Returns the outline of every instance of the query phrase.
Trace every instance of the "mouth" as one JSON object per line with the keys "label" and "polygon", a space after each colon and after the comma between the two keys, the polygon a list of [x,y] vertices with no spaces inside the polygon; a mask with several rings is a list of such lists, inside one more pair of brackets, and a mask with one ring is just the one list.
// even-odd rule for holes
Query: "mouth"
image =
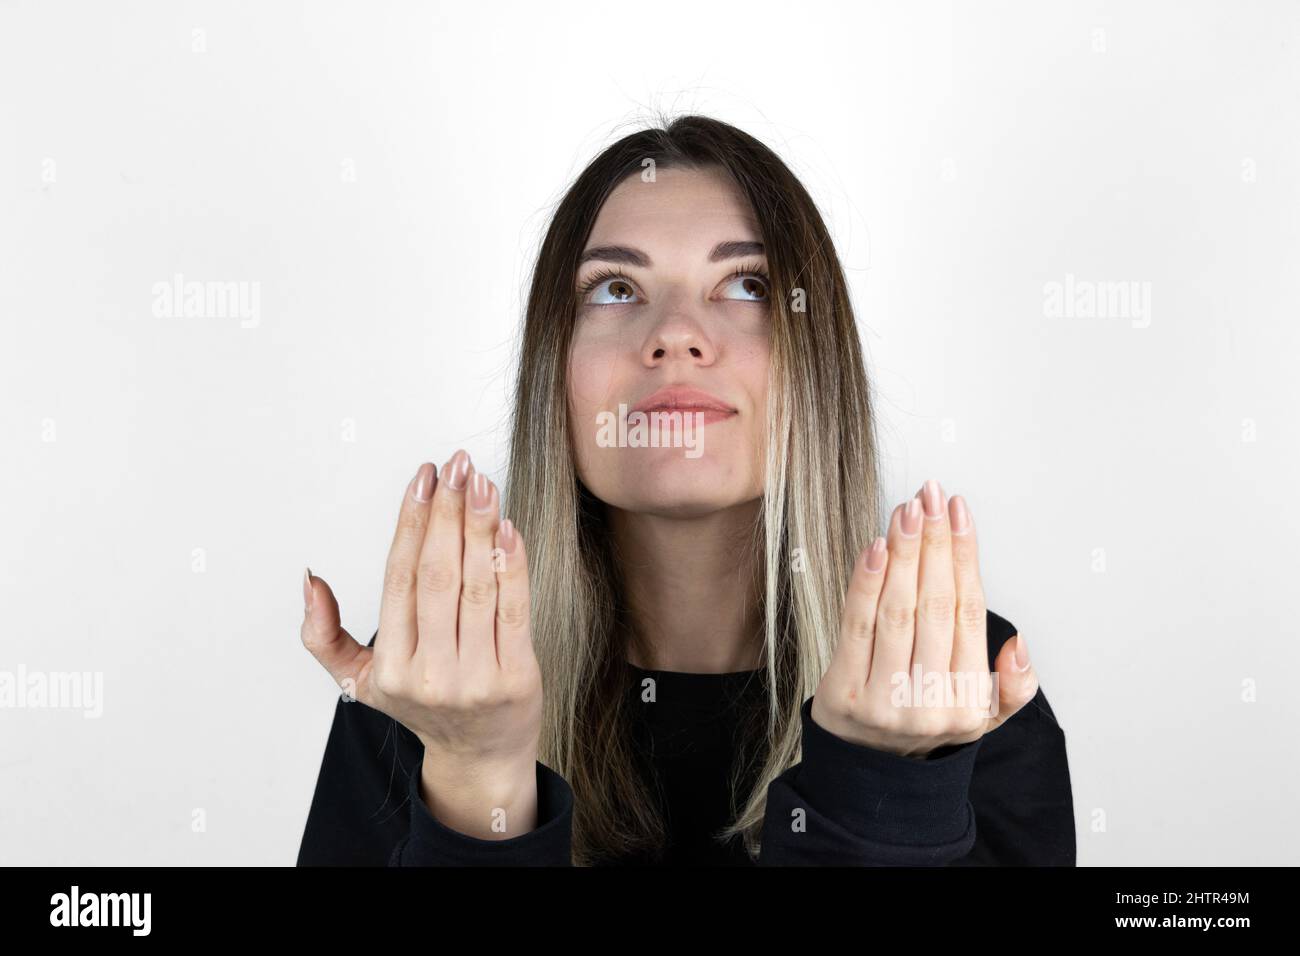
{"label": "mouth", "polygon": [[640,401],[633,407],[632,411],[647,413],[676,413],[703,416],[695,419],[707,424],[731,418],[738,414],[737,409],[715,396],[697,389],[681,386],[668,386],[658,390]]}

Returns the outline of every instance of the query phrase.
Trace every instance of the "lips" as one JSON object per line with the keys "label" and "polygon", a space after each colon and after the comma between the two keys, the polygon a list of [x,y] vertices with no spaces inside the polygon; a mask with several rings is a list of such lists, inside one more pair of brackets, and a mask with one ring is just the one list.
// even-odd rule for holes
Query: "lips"
{"label": "lips", "polygon": [[702,413],[705,423],[721,420],[737,414],[736,409],[718,397],[698,389],[678,385],[664,387],[644,398],[634,406],[632,410],[647,413],[657,412]]}

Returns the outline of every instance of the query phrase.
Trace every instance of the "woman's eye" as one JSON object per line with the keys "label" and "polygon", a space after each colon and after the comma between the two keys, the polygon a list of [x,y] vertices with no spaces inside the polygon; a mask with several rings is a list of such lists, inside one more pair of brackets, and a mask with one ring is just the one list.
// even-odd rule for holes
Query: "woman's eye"
{"label": "woman's eye", "polygon": [[[768,297],[768,285],[766,280],[758,275],[745,275],[736,277],[728,282],[724,291],[724,298],[738,298],[744,301],[752,301],[759,302],[766,301]],[[735,295],[730,294],[733,289],[739,292]]]}
{"label": "woman's eye", "polygon": [[590,291],[589,303],[595,305],[624,304],[631,301],[631,297],[635,296],[635,291],[629,282],[623,279],[613,278],[601,282]]}

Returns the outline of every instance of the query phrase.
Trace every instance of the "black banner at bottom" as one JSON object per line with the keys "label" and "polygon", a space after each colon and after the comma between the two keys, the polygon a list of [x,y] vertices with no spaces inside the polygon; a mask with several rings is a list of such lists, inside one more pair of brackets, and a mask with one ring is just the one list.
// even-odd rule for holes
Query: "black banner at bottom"
{"label": "black banner at bottom", "polygon": [[635,869],[490,869],[90,868],[8,868],[0,912],[6,944],[35,936],[74,936],[81,943],[151,939],[219,944],[261,940],[382,945],[389,933],[428,933],[435,946],[445,932],[486,932],[493,943],[514,935],[557,943],[577,929],[613,929],[604,942],[688,939],[694,944],[713,926],[720,942],[753,933],[821,928],[852,934],[866,946],[875,934],[888,933],[893,946],[913,935],[917,945],[946,945],[968,936],[973,944],[1040,932],[1070,942],[1105,937],[1188,941],[1192,936],[1229,944],[1258,928],[1283,929],[1280,913],[1294,871],[1280,868],[874,869],[823,868]]}

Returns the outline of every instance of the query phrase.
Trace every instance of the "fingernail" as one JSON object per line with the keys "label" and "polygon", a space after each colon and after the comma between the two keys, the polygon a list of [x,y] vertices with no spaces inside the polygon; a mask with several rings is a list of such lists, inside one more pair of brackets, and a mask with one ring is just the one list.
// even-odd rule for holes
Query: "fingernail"
{"label": "fingernail", "polygon": [[444,467],[441,478],[454,490],[459,491],[464,489],[468,477],[470,466],[470,460],[468,454],[463,450],[458,450]]}
{"label": "fingernail", "polygon": [[922,500],[926,517],[935,520],[943,515],[943,495],[942,488],[936,480],[930,479],[925,482],[922,492]]}
{"label": "fingernail", "polygon": [[866,555],[866,569],[870,572],[878,572],[882,570],[885,564],[886,546],[885,538],[878,536],[873,542]]}
{"label": "fingernail", "polygon": [[414,499],[420,502],[427,502],[431,499],[433,487],[434,467],[431,463],[424,463],[417,469],[412,492]]}
{"label": "fingernail", "polygon": [[469,502],[471,508],[480,513],[489,511],[491,504],[491,485],[485,474],[475,471],[470,481]]}
{"label": "fingernail", "polygon": [[517,537],[515,528],[510,519],[507,518],[502,520],[498,528],[499,542],[501,548],[507,554],[513,554],[517,545]]}
{"label": "fingernail", "polygon": [[922,505],[920,499],[914,497],[907,502],[900,517],[900,529],[902,534],[907,537],[915,536],[919,532],[922,518]]}
{"label": "fingernail", "polygon": [[952,534],[961,535],[965,534],[970,530],[971,524],[970,514],[964,500],[961,496],[956,496],[951,499]]}
{"label": "fingernail", "polygon": [[1029,657],[1026,642],[1022,635],[1017,634],[1013,648],[1014,654],[1014,659],[1017,671],[1022,672],[1026,671],[1029,666]]}
{"label": "fingernail", "polygon": [[304,613],[310,613],[313,601],[312,577],[309,566],[305,571],[303,579],[304,609]]}

